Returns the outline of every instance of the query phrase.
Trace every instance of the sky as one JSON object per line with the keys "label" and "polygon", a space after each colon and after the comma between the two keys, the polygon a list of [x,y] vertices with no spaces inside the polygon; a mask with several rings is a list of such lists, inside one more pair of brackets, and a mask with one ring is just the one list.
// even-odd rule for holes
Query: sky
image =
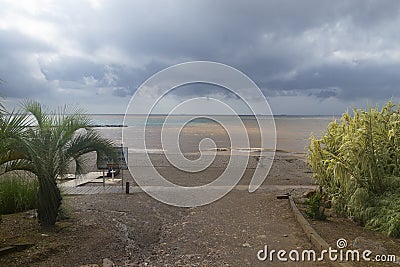
{"label": "sky", "polygon": [[[27,1],[1,0],[0,21],[0,94],[8,108],[16,107],[23,99],[34,99],[51,108],[62,105],[78,106],[90,113],[124,113],[131,97],[143,82],[156,73],[175,64],[191,61],[212,61],[232,66],[245,74],[256,83],[266,98],[274,114],[293,114],[326,115],[341,114],[348,108],[361,108],[371,105],[381,105],[390,99],[400,102],[400,1],[371,0],[299,1],[280,0],[272,1],[213,1],[209,0],[195,1],[156,0],[143,1],[95,0],[83,1]],[[183,101],[199,96],[217,99],[233,106],[241,106],[240,100],[225,89],[206,85],[193,85],[170,92],[158,105],[158,112],[166,112]],[[186,113],[195,112],[199,107],[187,108]]]}

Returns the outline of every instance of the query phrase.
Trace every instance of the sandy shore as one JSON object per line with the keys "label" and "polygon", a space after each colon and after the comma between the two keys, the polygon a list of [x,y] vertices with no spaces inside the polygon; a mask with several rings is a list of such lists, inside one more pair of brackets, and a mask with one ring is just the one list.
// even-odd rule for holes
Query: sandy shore
{"label": "sandy shore", "polygon": [[[276,195],[290,191],[295,188],[294,195],[299,196],[306,190],[298,187],[312,185],[311,174],[304,161],[304,155],[285,153],[277,153],[271,170],[261,189],[249,194],[246,189],[254,169],[257,158],[253,157],[237,189],[232,191],[220,200],[205,206],[193,208],[180,208],[166,205],[155,200],[144,193],[65,196],[64,201],[69,218],[63,219],[52,229],[41,229],[34,218],[25,213],[3,216],[0,233],[0,239],[3,244],[24,243],[34,244],[30,249],[0,257],[0,266],[79,266],[87,264],[97,264],[101,266],[103,259],[107,258],[119,266],[283,266],[278,260],[262,262],[257,259],[257,253],[266,245],[271,249],[300,250],[313,248],[293,217],[287,200],[277,200]],[[170,166],[164,164],[164,159],[156,156],[157,168],[177,183],[203,184],[223,170],[216,165],[207,172],[188,176]],[[340,237],[354,237],[354,233],[365,233],[361,227],[347,223],[345,229],[333,219],[330,223],[318,224],[325,233],[329,229],[329,237],[331,242]],[[322,262],[286,262],[284,266],[330,266],[326,260]],[[132,178],[126,173],[125,178],[133,182]],[[225,162],[222,156],[217,162]]]}
{"label": "sandy shore", "polygon": [[[36,245],[25,251],[0,259],[0,263],[17,266],[23,264],[34,266],[76,266],[92,263],[100,264],[103,258],[108,258],[120,266],[133,266],[149,264],[155,266],[188,264],[192,265],[227,266],[256,266],[265,264],[257,260],[257,252],[266,245],[276,248],[310,248],[311,246],[292,217],[287,201],[277,200],[275,194],[279,193],[273,185],[311,185],[310,176],[304,162],[298,156],[284,153],[277,156],[269,176],[264,183],[262,189],[250,194],[245,190],[235,190],[216,202],[202,207],[192,208],[179,208],[166,205],[151,198],[144,193],[101,195],[69,196],[63,197],[71,218],[58,223],[56,229],[44,235],[33,218],[28,221],[34,236],[30,238]],[[220,166],[214,166],[205,172],[191,175],[188,182],[188,175],[165,164],[164,159],[156,157],[158,171],[167,175],[176,183],[194,185],[207,183],[224,170]],[[252,175],[257,158],[252,157],[240,184],[247,185]],[[12,234],[2,232],[2,241],[6,242],[12,239]],[[224,165],[225,155],[216,161]],[[125,179],[133,181],[131,176],[125,173]],[[51,251],[46,250],[47,245],[52,247]],[[303,192],[298,188],[298,195]],[[283,192],[290,191],[288,187]],[[29,242],[29,237],[24,241]]]}
{"label": "sandy shore", "polygon": [[[283,266],[277,259],[263,262],[257,259],[257,253],[267,245],[269,249],[301,250],[313,248],[293,216],[287,200],[278,200],[275,195],[294,190],[293,195],[300,196],[307,190],[301,187],[312,187],[311,174],[304,160],[304,155],[285,153],[277,153],[270,172],[260,189],[253,193],[248,193],[247,186],[252,175],[257,157],[252,158],[237,188],[219,200],[208,205],[194,208],[182,208],[170,206],[155,200],[144,193],[64,196],[64,205],[69,217],[61,220],[52,229],[42,229],[29,213],[23,213],[3,216],[0,232],[0,240],[2,244],[29,243],[33,244],[32,248],[0,257],[0,266],[80,266],[88,264],[96,264],[102,267],[102,261],[106,258],[118,266]],[[380,242],[389,252],[394,253],[400,249],[395,240],[365,230],[348,220],[331,217],[325,222],[310,222],[335,248],[335,241],[339,238],[346,238],[349,242],[358,237]],[[212,177],[221,173],[222,169],[216,165],[205,173],[189,176],[167,165],[162,157],[156,155],[154,159],[158,170],[169,176],[173,182],[193,185],[207,183]],[[285,262],[289,266],[310,266],[310,262]],[[312,262],[312,266],[329,266],[329,261]],[[218,165],[225,162],[224,155],[220,155]],[[133,182],[132,177],[125,173],[125,178]],[[364,261],[355,266],[364,266]]]}
{"label": "sandy shore", "polygon": [[[42,229],[30,212],[2,216],[0,227],[0,242],[2,246],[25,243],[32,244],[30,248],[22,251],[0,256],[0,266],[83,266],[89,264],[93,267],[102,266],[103,259],[108,259],[118,266],[329,266],[330,262],[280,262],[276,259],[264,262],[257,260],[257,253],[267,245],[270,250],[300,250],[313,248],[293,216],[287,200],[278,200],[275,195],[290,192],[295,196],[300,196],[312,186],[311,173],[305,162],[305,153],[283,153],[282,150],[296,152],[301,152],[308,143],[310,130],[319,133],[325,126],[325,122],[317,120],[305,125],[303,120],[294,119],[277,121],[279,151],[275,156],[272,167],[267,178],[256,192],[248,194],[247,187],[260,160],[257,153],[252,153],[243,176],[235,189],[219,200],[205,206],[193,208],[180,208],[167,205],[155,200],[139,190],[132,190],[133,194],[65,195],[63,205],[64,217],[59,220],[54,228]],[[392,254],[399,254],[400,248],[398,239],[388,238],[366,230],[347,219],[328,216],[328,221],[309,221],[319,234],[335,249],[337,239],[344,238],[351,244],[358,238],[362,237],[377,248]],[[176,169],[160,154],[151,154],[151,160],[157,171],[173,183],[185,186],[197,186],[207,184],[222,174],[228,163],[230,150],[218,152],[215,160],[207,170],[191,174]],[[200,127],[188,127],[183,133],[182,148],[187,158],[194,159],[200,156],[193,152],[202,138],[212,136],[219,148],[228,147],[223,133],[202,126]],[[134,173],[143,170],[143,156],[131,149],[129,161],[134,168]],[[121,128],[101,128],[101,134],[112,139],[118,144],[121,143]],[[159,129],[151,128],[150,134],[152,138],[149,145],[152,152],[160,151]],[[250,126],[250,135],[251,147],[260,147],[256,131]],[[87,155],[88,164],[87,171],[96,171],[95,154]],[[124,170],[124,182],[128,181],[135,187],[135,182],[130,172]],[[354,266],[382,266],[381,264],[361,262]],[[134,148],[137,141],[134,135],[127,146]],[[399,266],[390,263],[383,266]]]}

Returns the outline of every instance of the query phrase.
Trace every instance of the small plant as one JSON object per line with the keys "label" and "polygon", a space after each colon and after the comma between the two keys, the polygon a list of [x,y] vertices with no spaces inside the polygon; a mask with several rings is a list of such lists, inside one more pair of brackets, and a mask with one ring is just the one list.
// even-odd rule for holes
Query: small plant
{"label": "small plant", "polygon": [[37,202],[38,184],[37,180],[34,176],[27,173],[12,173],[0,176],[0,214],[7,214],[24,211],[37,208]]}
{"label": "small plant", "polygon": [[309,218],[319,220],[326,220],[325,209],[324,203],[323,202],[323,198],[322,194],[318,193],[315,193],[315,194],[311,196],[309,200],[307,202],[307,206],[306,213]]}

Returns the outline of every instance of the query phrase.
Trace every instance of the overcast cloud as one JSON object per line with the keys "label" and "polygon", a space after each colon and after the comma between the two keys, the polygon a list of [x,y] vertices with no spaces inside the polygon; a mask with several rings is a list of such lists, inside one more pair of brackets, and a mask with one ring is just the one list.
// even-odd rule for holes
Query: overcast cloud
{"label": "overcast cloud", "polygon": [[[400,101],[400,1],[368,0],[350,1],[228,1],[112,1],[93,0],[87,1],[11,1],[0,1],[0,78],[5,81],[0,87],[0,94],[6,98],[6,103],[10,106],[25,98],[37,99],[50,106],[65,104],[77,104],[93,113],[123,113],[130,98],[140,84],[156,72],[174,64],[194,60],[216,61],[233,66],[246,74],[260,87],[276,114],[341,114],[346,107],[382,103],[390,99]],[[224,97],[234,105],[236,99],[221,89],[194,86],[185,92],[177,90],[166,103],[178,103],[189,96],[215,96],[220,99]]]}

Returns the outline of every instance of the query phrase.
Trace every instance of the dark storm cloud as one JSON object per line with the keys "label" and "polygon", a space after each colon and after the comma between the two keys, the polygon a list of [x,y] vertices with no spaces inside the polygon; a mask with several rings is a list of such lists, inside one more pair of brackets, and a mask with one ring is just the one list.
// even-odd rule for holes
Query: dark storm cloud
{"label": "dark storm cloud", "polygon": [[41,70],[45,76],[47,80],[65,80],[76,81],[86,76],[92,76],[97,79],[100,79],[103,75],[104,71],[104,67],[100,65],[93,62],[84,60],[74,57],[63,57],[59,59],[50,63],[41,65]]}
{"label": "dark storm cloud", "polygon": [[[47,89],[48,85],[42,83],[32,79],[32,70],[30,65],[35,59],[33,55],[49,51],[52,51],[52,47],[42,42],[41,42],[22,34],[8,30],[0,30],[0,78],[5,82],[0,85],[0,91],[2,96],[7,96],[21,98],[25,98],[40,93],[43,89]],[[37,75],[41,73],[34,73]]]}
{"label": "dark storm cloud", "polygon": [[[5,3],[0,13],[0,76],[7,84],[0,89],[2,95],[18,98],[45,95],[51,95],[53,100],[65,101],[65,95],[80,102],[91,101],[93,95],[107,96],[127,99],[141,83],[158,71],[173,64],[191,60],[207,60],[225,63],[241,70],[257,83],[267,96],[307,96],[319,99],[353,100],[361,98],[382,99],[393,96],[400,96],[399,80],[400,60],[400,1],[292,1],[286,0],[268,1],[112,1],[86,1],[58,2],[54,6],[39,2],[34,7]],[[213,91],[208,87],[193,87],[185,92],[178,92],[177,96],[205,95]],[[232,97],[225,91],[226,98]]]}
{"label": "dark storm cloud", "polygon": [[[332,65],[315,67],[297,74],[295,79],[288,81],[278,81],[270,83],[270,88],[274,88],[275,94],[277,94],[288,91],[293,91],[299,93],[302,91],[307,92],[307,90],[317,88],[322,89],[321,93],[312,93],[310,94],[321,98],[332,97],[336,97],[342,100],[354,100],[360,97],[368,96],[378,100],[387,98],[400,96],[400,64],[394,64],[382,65],[370,63],[362,63],[357,63],[353,66],[348,66]],[[342,90],[332,90],[331,88],[339,88]]]}
{"label": "dark storm cloud", "polygon": [[131,92],[130,91],[130,90],[126,88],[121,87],[119,88],[113,88],[113,94],[114,96],[123,97],[129,96],[133,93]]}

